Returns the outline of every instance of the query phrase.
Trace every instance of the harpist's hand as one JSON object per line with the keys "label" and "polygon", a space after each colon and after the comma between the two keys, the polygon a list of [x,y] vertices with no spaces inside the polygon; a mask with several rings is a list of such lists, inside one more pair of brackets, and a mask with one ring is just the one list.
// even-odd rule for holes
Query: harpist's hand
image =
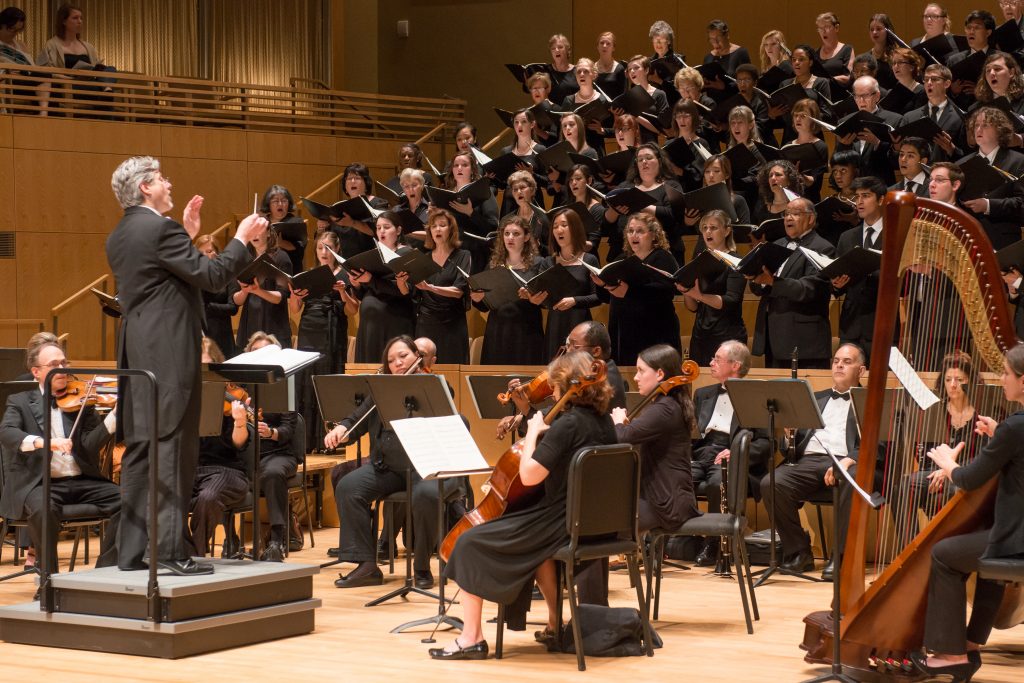
{"label": "harpist's hand", "polygon": [[928,483],[928,493],[934,493],[941,492],[944,487],[944,485],[946,478],[946,473],[942,470],[936,470],[928,474],[929,485]]}
{"label": "harpist's hand", "polygon": [[[941,444],[928,451],[927,456],[942,470],[946,471],[947,473],[957,465],[957,460],[965,446],[964,442],[960,442],[955,447],[951,447],[947,444]],[[988,418],[979,418],[979,423],[983,419]]]}
{"label": "harpist's hand", "polygon": [[986,436],[990,437],[993,436],[995,429],[998,423],[992,418],[985,416],[979,416],[975,425],[975,433],[982,436]]}

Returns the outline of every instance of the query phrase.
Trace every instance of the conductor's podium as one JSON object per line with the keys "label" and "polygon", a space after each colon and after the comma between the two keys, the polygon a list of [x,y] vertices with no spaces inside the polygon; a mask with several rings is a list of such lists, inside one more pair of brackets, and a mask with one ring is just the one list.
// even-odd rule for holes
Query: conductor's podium
{"label": "conductor's podium", "polygon": [[112,567],[52,575],[55,599],[52,614],[41,610],[39,601],[0,607],[0,639],[9,642],[165,658],[177,658],[312,632],[315,610],[322,602],[312,596],[313,578],[320,568],[301,564],[214,559],[215,574],[190,577],[159,575],[159,620],[147,620],[147,597],[148,571],[125,572]]}

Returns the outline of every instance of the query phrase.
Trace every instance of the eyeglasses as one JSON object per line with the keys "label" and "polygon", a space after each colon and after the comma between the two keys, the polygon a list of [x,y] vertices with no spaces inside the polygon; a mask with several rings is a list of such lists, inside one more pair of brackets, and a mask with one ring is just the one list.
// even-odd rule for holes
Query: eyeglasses
{"label": "eyeglasses", "polygon": [[790,210],[788,209],[783,211],[783,217],[797,217],[803,215],[808,215],[812,212],[804,210],[803,211],[797,210]]}
{"label": "eyeglasses", "polygon": [[923,14],[922,17],[925,20],[935,20],[942,19],[946,18],[947,14]]}
{"label": "eyeglasses", "polygon": [[60,360],[56,360],[46,364],[34,366],[40,368],[52,369],[61,368],[66,368],[71,364],[65,359]]}
{"label": "eyeglasses", "polygon": [[854,94],[853,97],[856,100],[862,101],[867,100],[874,96],[880,94],[877,92],[870,92],[872,93],[860,94]]}

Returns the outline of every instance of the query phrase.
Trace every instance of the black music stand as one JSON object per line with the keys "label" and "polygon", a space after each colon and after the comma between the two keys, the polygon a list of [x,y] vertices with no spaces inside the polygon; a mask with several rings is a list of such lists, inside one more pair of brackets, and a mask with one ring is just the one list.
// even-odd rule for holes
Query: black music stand
{"label": "black music stand", "polygon": [[[441,375],[414,374],[369,376],[367,380],[382,422],[390,428],[391,421],[416,417],[434,417],[458,414],[444,379]],[[397,597],[405,597],[411,593],[423,595],[438,601],[438,611],[436,616],[407,622],[393,629],[391,633],[399,633],[416,626],[445,624],[453,628],[462,628],[461,620],[448,616],[445,609],[443,562],[439,555],[438,590],[437,594],[415,587],[411,549],[406,548],[406,579],[401,587],[369,602],[365,606],[372,607]],[[444,535],[444,511],[443,478],[438,478],[438,516],[439,544]],[[414,532],[412,524],[412,471],[407,474],[406,530]]]}
{"label": "black music stand", "polygon": [[[0,381],[4,382],[17,381],[17,378],[27,374],[25,363],[26,353],[24,348],[12,348],[2,347],[0,350]],[[30,376],[30,381],[34,382]]]}
{"label": "black music stand", "polygon": [[[816,400],[807,380],[786,378],[773,380],[729,379],[725,385],[741,428],[768,430],[771,445],[770,454],[774,455],[777,449],[777,429],[821,429],[824,425]],[[780,566],[776,554],[775,466],[773,461],[769,470],[770,489],[772,494],[770,521],[770,544],[769,567],[754,573],[761,575],[754,587],[760,586],[773,574],[777,572],[815,582],[819,580]]]}
{"label": "black music stand", "polygon": [[[834,570],[833,595],[831,614],[833,630],[833,649],[831,669],[829,673],[809,680],[803,683],[822,683],[826,681],[839,681],[843,683],[856,683],[855,679],[844,674],[841,659],[841,632],[840,593],[842,558],[842,550],[837,547],[833,553]],[[873,509],[878,509],[886,500],[877,493],[868,494],[856,482],[846,469],[842,467],[838,458],[824,444],[819,442],[833,463],[832,469],[836,479],[836,485],[832,487],[833,510],[839,510],[839,480],[844,480],[847,486],[851,486],[855,494],[859,496]],[[838,538],[840,528],[839,515],[833,514],[832,532],[834,538]]]}
{"label": "black music stand", "polygon": [[513,379],[518,379],[525,384],[532,380],[533,376],[511,374],[509,375],[469,375],[466,379],[474,405],[480,418],[499,420],[514,414],[515,406],[511,402],[503,405],[497,398],[497,394],[508,392],[508,383]]}
{"label": "black music stand", "polygon": [[221,381],[212,381],[204,378],[201,388],[201,406],[199,432],[199,437],[218,436],[223,432],[223,419],[224,415],[223,406],[226,399],[225,383]]}
{"label": "black music stand", "polygon": [[[305,368],[319,360],[321,354],[314,354],[302,362],[288,366],[287,370],[280,365],[268,364],[224,363],[212,363],[207,366],[204,381],[219,381],[226,380],[236,384],[242,384],[252,388],[252,408],[254,415],[259,416],[261,407],[261,386],[283,383]],[[257,431],[254,437],[252,480],[251,484],[253,532],[251,555],[254,561],[259,560],[261,539],[259,520],[259,504],[261,492],[260,479],[261,439]],[[284,409],[295,409],[284,405]],[[281,406],[274,406],[280,412]]]}
{"label": "black music stand", "polygon": [[[367,375],[355,375],[334,374],[330,375],[313,375],[314,392],[319,406],[322,420],[329,422],[339,423],[358,409],[371,394],[366,379]],[[355,439],[357,468],[362,465],[361,439]],[[337,565],[343,561],[339,558],[320,564],[321,569]],[[339,526],[339,549],[341,544]]]}

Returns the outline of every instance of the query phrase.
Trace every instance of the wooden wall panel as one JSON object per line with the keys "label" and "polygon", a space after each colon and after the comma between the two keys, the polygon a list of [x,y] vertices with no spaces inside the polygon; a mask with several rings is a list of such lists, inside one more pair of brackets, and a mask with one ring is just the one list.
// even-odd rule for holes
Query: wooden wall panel
{"label": "wooden wall panel", "polygon": [[[12,319],[18,317],[17,308],[17,293],[16,264],[15,260],[6,260],[0,260],[0,289],[3,293],[4,306],[0,306],[0,318]],[[22,340],[19,326],[2,324],[0,328],[0,346],[7,347],[21,346]]]}
{"label": "wooden wall panel", "polygon": [[14,141],[20,149],[32,149],[105,153],[123,157],[146,154],[159,155],[161,151],[160,126],[144,124],[126,125],[122,123],[32,116],[12,116]]}
{"label": "wooden wall panel", "polygon": [[2,116],[0,119],[0,147],[11,147],[13,144],[13,128],[12,117]]}
{"label": "wooden wall panel", "polygon": [[10,194],[13,190],[15,177],[14,170],[14,153],[12,148],[5,146],[0,146],[0,186],[7,195],[8,206],[7,210],[0,212],[0,231],[11,231],[15,229],[16,223],[16,208],[15,197]]}
{"label": "wooden wall panel", "polygon": [[246,158],[246,135],[245,131],[216,130],[190,126],[160,126],[160,154],[171,156],[229,160],[234,159]]}
{"label": "wooden wall panel", "polygon": [[332,164],[337,162],[335,155],[335,138],[326,136],[306,135],[292,135],[279,133],[248,132],[246,136],[247,153],[249,161],[263,161],[275,163],[293,163]]}
{"label": "wooden wall panel", "polygon": [[299,197],[310,192],[339,171],[334,165],[320,165],[289,163],[270,163],[258,161],[250,161],[246,164],[250,193],[259,191],[261,199],[264,191],[272,184],[278,184],[288,188],[296,202],[300,201]]}
{"label": "wooden wall panel", "polygon": [[14,150],[14,178],[16,225],[17,231],[37,231],[62,233],[109,232],[120,217],[121,211],[110,190],[110,175],[123,159],[123,155],[26,149],[19,147]]}
{"label": "wooden wall panel", "polygon": [[227,220],[231,213],[248,213],[252,211],[253,194],[257,189],[250,187],[246,177],[246,163],[242,160],[224,160],[165,156],[161,161],[162,170],[172,181],[175,207],[168,215],[179,221],[186,205],[193,195],[199,194],[204,197],[203,213],[205,230],[211,230]]}

